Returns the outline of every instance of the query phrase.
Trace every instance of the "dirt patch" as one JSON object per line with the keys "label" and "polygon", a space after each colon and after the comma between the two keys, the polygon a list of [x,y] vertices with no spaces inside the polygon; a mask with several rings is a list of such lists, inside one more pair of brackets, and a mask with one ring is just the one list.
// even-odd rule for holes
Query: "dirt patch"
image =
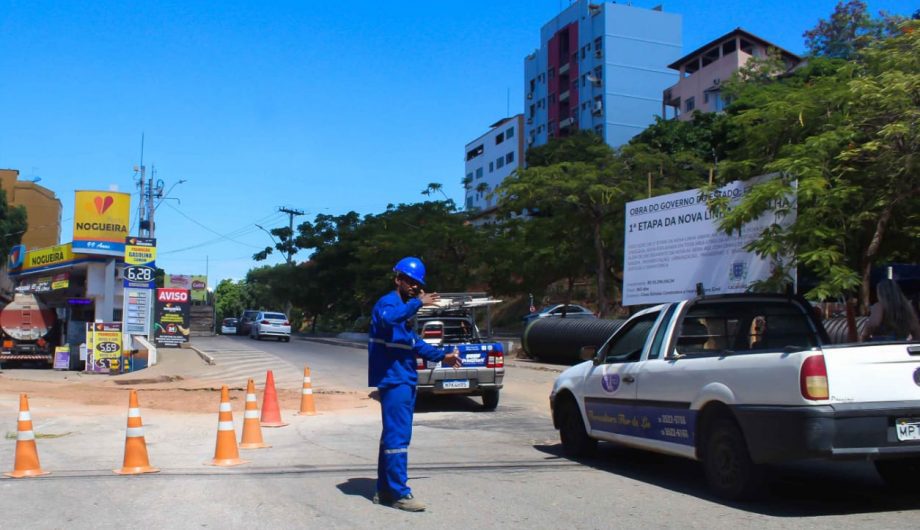
{"label": "dirt patch", "polygon": [[[73,404],[100,406],[127,407],[130,390],[138,390],[141,408],[194,413],[216,413],[220,400],[220,388],[205,382],[196,387],[196,381],[174,376],[156,377],[150,382],[146,379],[88,384],[82,382],[17,380],[6,376],[0,376],[0,393],[13,395],[27,393],[31,399],[58,400]],[[328,412],[360,412],[377,406],[365,392],[326,388],[315,388],[314,395],[316,410],[321,414]],[[279,404],[284,413],[299,409],[301,397],[300,390],[278,389]],[[245,388],[230,388],[230,401],[240,406],[234,406],[234,412],[241,411],[245,396]],[[258,395],[261,404],[262,394],[259,390]]]}

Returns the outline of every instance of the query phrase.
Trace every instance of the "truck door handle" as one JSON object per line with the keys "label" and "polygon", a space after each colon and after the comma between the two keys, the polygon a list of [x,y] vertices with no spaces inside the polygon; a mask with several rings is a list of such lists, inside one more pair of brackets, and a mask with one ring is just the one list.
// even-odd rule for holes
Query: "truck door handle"
{"label": "truck door handle", "polygon": [[631,383],[635,382],[635,378],[632,376],[628,375],[623,377],[623,382],[627,383]]}

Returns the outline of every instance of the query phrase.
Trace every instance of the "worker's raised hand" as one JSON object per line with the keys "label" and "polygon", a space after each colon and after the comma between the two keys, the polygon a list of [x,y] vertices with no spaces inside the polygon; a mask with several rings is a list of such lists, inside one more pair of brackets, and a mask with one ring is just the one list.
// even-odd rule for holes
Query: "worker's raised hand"
{"label": "worker's raised hand", "polygon": [[460,358],[460,354],[459,349],[455,347],[454,351],[446,355],[442,361],[442,365],[454,368],[460,367],[462,364],[462,359]]}
{"label": "worker's raised hand", "polygon": [[423,306],[428,306],[436,304],[440,299],[439,293],[426,293],[425,291],[421,291],[418,297],[422,303]]}

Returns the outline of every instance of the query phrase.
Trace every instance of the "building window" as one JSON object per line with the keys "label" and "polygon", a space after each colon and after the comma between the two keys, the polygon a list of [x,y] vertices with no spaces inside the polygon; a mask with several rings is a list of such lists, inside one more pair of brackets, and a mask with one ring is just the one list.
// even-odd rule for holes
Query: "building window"
{"label": "building window", "polygon": [[491,162],[489,164],[489,171],[490,173],[494,171],[494,164],[495,163]]}
{"label": "building window", "polygon": [[479,179],[483,177],[483,169],[484,168],[480,167],[476,169],[476,179]]}
{"label": "building window", "polygon": [[689,112],[695,109],[695,98],[693,97],[689,97],[685,102],[685,109],[688,113]]}
{"label": "building window", "polygon": [[484,147],[481,143],[479,146],[475,147],[467,152],[466,156],[466,160],[468,161],[482,154],[484,150]]}
{"label": "building window", "polygon": [[510,152],[506,154],[505,159],[506,164],[510,164],[513,163],[514,159],[514,152]]}
{"label": "building window", "polygon": [[472,181],[474,177],[473,173],[471,172],[466,175],[466,180],[468,181]]}
{"label": "building window", "polygon": [[549,79],[553,79],[554,77],[554,68],[549,68],[547,72],[548,77]]}
{"label": "building window", "polygon": [[603,129],[603,124],[598,124],[600,125],[596,125],[594,128],[595,133],[600,136],[603,136],[603,132],[604,128]]}
{"label": "building window", "polygon": [[736,42],[734,38],[722,44],[722,54],[723,56],[727,55],[736,51]]}
{"label": "building window", "polygon": [[496,168],[497,169],[499,169],[503,167],[504,165],[504,157],[498,157],[495,162]]}
{"label": "building window", "polygon": [[508,128],[505,133],[506,137],[510,139],[510,138],[514,137],[514,128],[512,127],[510,128]]}
{"label": "building window", "polygon": [[721,97],[720,91],[714,91],[707,94],[712,102],[711,108],[716,112],[720,112],[724,110],[725,103]]}
{"label": "building window", "polygon": [[580,52],[580,57],[583,61],[585,59],[586,53],[585,47],[581,47]]}
{"label": "building window", "polygon": [[503,142],[505,137],[504,134],[505,133],[500,133],[495,137],[495,141],[496,145],[497,145]]}

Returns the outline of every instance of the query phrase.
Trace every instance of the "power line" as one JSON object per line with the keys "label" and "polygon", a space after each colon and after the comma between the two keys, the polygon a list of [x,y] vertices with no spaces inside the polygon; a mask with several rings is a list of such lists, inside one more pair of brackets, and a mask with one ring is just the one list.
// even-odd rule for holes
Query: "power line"
{"label": "power line", "polygon": [[[226,240],[254,248],[261,248],[234,240],[233,238],[242,236],[255,232],[253,223],[249,223],[239,228],[224,234],[217,233],[194,220],[190,218],[189,219],[210,231],[216,233],[219,237],[196,244],[173,250],[158,253],[164,255],[174,254],[191,250],[214,244]],[[266,222],[280,218],[278,211],[268,216],[256,220],[256,222]],[[179,213],[188,218],[181,210]]]}

